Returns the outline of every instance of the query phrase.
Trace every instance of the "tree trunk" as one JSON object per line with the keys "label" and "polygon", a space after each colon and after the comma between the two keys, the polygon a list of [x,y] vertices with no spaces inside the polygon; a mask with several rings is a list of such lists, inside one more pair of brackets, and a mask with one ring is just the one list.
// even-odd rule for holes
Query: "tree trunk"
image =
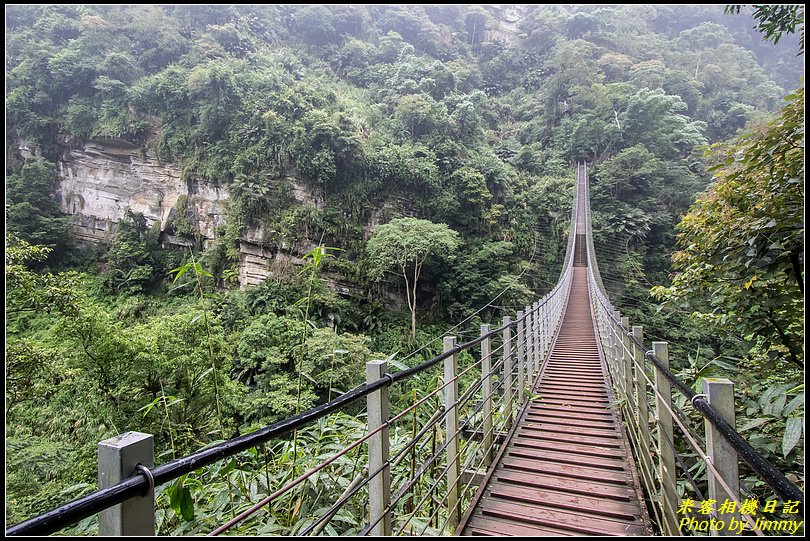
{"label": "tree trunk", "polygon": [[417,284],[419,273],[419,269],[420,265],[416,261],[414,269],[413,291],[412,296],[413,302],[411,314],[411,335],[412,339],[415,339],[416,327],[417,295]]}

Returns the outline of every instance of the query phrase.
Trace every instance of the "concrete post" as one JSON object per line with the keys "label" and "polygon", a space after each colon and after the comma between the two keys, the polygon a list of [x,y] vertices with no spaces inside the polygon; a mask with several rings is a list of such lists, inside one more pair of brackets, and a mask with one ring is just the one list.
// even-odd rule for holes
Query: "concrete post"
{"label": "concrete post", "polygon": [[534,354],[532,376],[531,380],[532,386],[539,374],[540,366],[541,345],[540,338],[539,300],[534,305],[533,313],[534,335],[533,339],[534,343]]}
{"label": "concrete post", "polygon": [[651,454],[652,452],[650,440],[649,425],[649,407],[647,393],[647,381],[645,377],[645,367],[646,361],[644,343],[643,330],[643,326],[633,326],[633,336],[643,345],[640,347],[634,347],[634,354],[635,358],[634,367],[636,390],[636,410],[638,414],[637,418],[640,440],[641,452],[641,460],[647,464],[647,471],[652,474],[653,468]]}
{"label": "concrete post", "polygon": [[504,405],[505,429],[511,427],[512,421],[512,371],[511,338],[511,319],[508,315],[503,318],[503,326],[507,327],[503,330],[503,373],[504,377],[503,382],[504,390],[503,394],[504,400]]}
{"label": "concrete post", "polygon": [[[632,369],[633,359],[631,353],[632,340],[621,330],[623,346],[622,349],[622,357],[623,361],[622,365],[623,381],[623,389],[625,396],[627,415],[633,415],[632,405],[633,396]],[[621,321],[623,329],[628,329],[629,325],[629,317],[622,317]],[[629,421],[629,416],[627,420]]]}
{"label": "concrete post", "polygon": [[524,371],[525,349],[525,326],[524,311],[518,311],[516,315],[518,323],[517,324],[517,354],[516,358],[517,370],[517,402],[518,406],[523,405],[524,391]]}
{"label": "concrete post", "polygon": [[[154,441],[152,435],[138,432],[127,432],[98,443],[98,485],[101,490],[139,473],[135,466],[141,465],[151,469],[154,465]],[[155,519],[154,486],[148,493],[139,497],[134,497],[99,513],[99,533],[103,536],[155,536]]]}
{"label": "concrete post", "polygon": [[[669,442],[674,446],[673,421],[670,411],[672,407],[672,401],[671,386],[669,381],[656,366],[655,372],[657,425],[658,439],[658,474],[661,480],[661,488],[659,496],[663,513],[663,523],[662,527],[664,535],[679,535],[677,511],[678,507],[678,498],[676,488],[677,477],[676,472],[675,454]],[[655,358],[666,368],[669,369],[668,346],[667,342],[652,342]]]}
{"label": "concrete post", "polygon": [[[457,360],[456,355],[450,355],[444,362],[444,384],[451,383],[445,387],[445,420],[447,445],[446,450],[447,470],[446,475],[447,483],[448,527],[454,529],[458,524],[460,513],[459,505],[460,473],[459,440],[458,407],[456,403],[458,399],[458,382],[455,378],[457,373]],[[456,347],[456,337],[444,337],[444,353]]]}
{"label": "concrete post", "polygon": [[527,388],[531,391],[531,386],[533,382],[533,376],[532,360],[534,356],[533,349],[534,349],[533,336],[534,338],[533,327],[534,320],[531,306],[526,306],[526,312],[527,313],[525,330],[526,336],[526,357],[524,362],[526,383]]}
{"label": "concrete post", "polygon": [[[482,425],[483,433],[483,466],[488,469],[492,462],[493,456],[493,442],[494,438],[493,429],[492,404],[492,385],[491,362],[491,338],[487,337],[481,342],[482,376],[483,408],[483,421]],[[486,336],[491,332],[489,324],[481,324],[481,336]]]}
{"label": "concrete post", "polygon": [[[713,465],[733,493],[729,494],[710,470],[708,474],[709,498],[717,501],[716,507],[720,506],[724,501],[733,497],[740,501],[739,485],[738,457],[736,452],[709,420],[705,420],[706,442],[707,452]],[[726,421],[733,427],[736,427],[733,384],[730,380],[723,378],[703,378],[703,393],[707,396],[706,400],[719,414]],[[726,514],[718,514],[718,520],[723,520],[727,526],[733,517],[738,522],[741,518],[738,512]],[[735,535],[729,528],[718,531],[713,529],[712,535]]]}
{"label": "concrete post", "polygon": [[[371,479],[369,483],[369,497],[370,523],[375,525],[370,530],[371,535],[378,535],[389,536],[392,531],[390,510],[386,511],[390,504],[391,484],[391,475],[388,463],[390,456],[390,447],[389,430],[387,426],[368,439],[369,461],[368,469],[370,475],[382,468],[381,472]],[[368,428],[371,432],[387,422],[389,418],[389,406],[388,387],[385,386],[367,396]],[[387,362],[382,360],[366,362],[366,383],[373,383],[382,378],[387,371]]]}

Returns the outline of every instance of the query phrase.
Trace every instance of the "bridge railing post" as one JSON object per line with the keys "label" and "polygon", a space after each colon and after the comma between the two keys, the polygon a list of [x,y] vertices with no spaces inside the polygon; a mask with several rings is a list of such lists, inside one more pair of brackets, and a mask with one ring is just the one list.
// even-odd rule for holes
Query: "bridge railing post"
{"label": "bridge railing post", "polygon": [[[455,529],[459,522],[460,467],[459,444],[458,399],[457,360],[457,356],[453,354],[444,360],[444,379],[445,389],[444,396],[446,440],[447,441],[446,454],[447,469],[446,473],[447,491],[447,528]],[[444,353],[456,348],[456,337],[449,336],[444,338]]]}
{"label": "bridge railing post", "polygon": [[489,324],[481,324],[481,336],[485,337],[481,343],[482,396],[483,404],[482,410],[483,420],[482,425],[483,435],[482,439],[483,457],[483,466],[488,469],[492,462],[493,458],[493,443],[494,439],[493,428],[493,411],[492,388],[491,357],[491,338],[487,336],[491,331]]}
{"label": "bridge railing post", "polygon": [[[99,489],[114,485],[128,477],[139,474],[138,465],[150,469],[154,467],[154,440],[152,435],[138,432],[127,432],[98,443],[98,485]],[[154,485],[143,497],[134,497],[99,513],[99,533],[103,536],[155,536],[155,514]]]}
{"label": "bridge railing post", "polygon": [[[634,413],[632,407],[633,396],[632,369],[632,365],[633,361],[631,348],[632,342],[629,336],[622,330],[622,365],[623,387],[627,417],[628,423]],[[629,328],[629,318],[625,316],[620,319],[624,330]]]}
{"label": "bridge railing post", "polygon": [[524,391],[524,375],[525,345],[525,326],[524,311],[517,311],[517,354],[516,358],[517,370],[517,403],[519,407],[523,403]]}
{"label": "bridge railing post", "polygon": [[621,316],[618,310],[614,310],[613,313],[615,321],[611,320],[612,332],[614,339],[614,350],[613,367],[616,380],[614,384],[619,390],[624,383],[621,378],[622,352],[622,332],[620,326]]}
{"label": "bridge railing post", "polygon": [[[655,372],[657,428],[658,438],[658,475],[661,483],[659,497],[663,518],[662,528],[664,535],[680,535],[677,513],[678,505],[676,486],[677,475],[675,459],[672,411],[672,396],[670,382],[656,365]],[[664,368],[669,368],[668,347],[668,342],[652,342],[654,356]]]}
{"label": "bridge railing post", "polygon": [[614,387],[619,385],[618,370],[618,364],[617,362],[619,350],[618,344],[619,336],[617,327],[615,322],[610,318],[606,311],[604,318],[606,321],[605,327],[609,338],[609,369],[613,379]]}
{"label": "bridge railing post", "polygon": [[[705,424],[705,436],[708,456],[714,467],[727,486],[731,489],[732,493],[728,492],[712,472],[708,471],[708,486],[709,498],[716,501],[718,507],[727,500],[735,499],[740,502],[738,459],[737,452],[707,418]],[[719,415],[733,427],[736,427],[733,384],[730,380],[723,378],[703,378],[703,391],[709,404],[717,411]],[[722,515],[718,514],[718,520],[723,520],[727,526],[732,518],[740,521],[740,515],[737,511]],[[734,535],[733,531],[727,527],[721,530],[713,530],[712,535]]]}
{"label": "bridge railing post", "polygon": [[547,347],[548,343],[547,338],[547,297],[544,297],[541,302],[539,318],[540,328],[541,357],[544,361],[547,356]]}
{"label": "bridge railing post", "polygon": [[524,361],[525,371],[525,380],[526,388],[530,391],[530,387],[532,383],[532,363],[531,361],[533,357],[533,321],[532,306],[526,306],[525,313],[527,313],[525,330],[526,338],[526,357]]}
{"label": "bridge railing post", "polygon": [[604,336],[605,350],[605,354],[608,371],[615,386],[616,382],[616,367],[615,363],[616,355],[616,335],[614,322],[608,317],[607,312],[603,311],[597,304],[595,307],[600,317],[598,318],[600,335]]}
{"label": "bridge railing post", "polygon": [[634,356],[635,404],[637,415],[636,419],[639,438],[639,454],[642,465],[643,475],[645,475],[648,488],[652,489],[654,485],[653,465],[651,456],[653,451],[650,443],[648,402],[647,389],[647,381],[645,374],[646,359],[644,345],[643,326],[633,326],[632,333],[641,346],[634,345],[633,350]]}
{"label": "bridge railing post", "polygon": [[[375,525],[369,530],[372,535],[388,536],[392,533],[391,518],[391,512],[385,510],[390,506],[391,486],[391,478],[389,461],[390,455],[389,427],[385,426],[389,419],[389,406],[388,387],[383,387],[367,396],[368,428],[370,432],[382,427],[379,431],[368,439],[368,447],[369,457],[368,470],[370,475],[382,468],[369,482],[369,513],[370,523]],[[366,363],[366,383],[373,383],[384,377],[387,371],[387,362],[383,360],[376,360]]]}
{"label": "bridge railing post", "polygon": [[533,314],[533,321],[534,327],[533,336],[534,346],[533,350],[534,356],[532,364],[533,365],[531,381],[530,383],[533,385],[539,373],[540,359],[540,327],[539,310],[540,302],[538,301],[534,303]]}
{"label": "bridge railing post", "polygon": [[503,325],[505,328],[503,331],[503,372],[504,376],[503,381],[504,390],[503,395],[503,407],[506,429],[510,428],[512,423],[512,367],[511,344],[511,319],[508,315],[503,318]]}

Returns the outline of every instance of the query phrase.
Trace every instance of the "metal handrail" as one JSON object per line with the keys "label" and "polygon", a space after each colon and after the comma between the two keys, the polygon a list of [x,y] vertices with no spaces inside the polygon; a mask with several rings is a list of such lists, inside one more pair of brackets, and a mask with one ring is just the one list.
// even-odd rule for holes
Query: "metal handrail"
{"label": "metal handrail", "polygon": [[[526,322],[528,317],[540,329],[537,315],[544,311],[552,311],[547,323],[553,333],[560,323],[564,306],[567,302],[573,273],[574,252],[579,214],[584,220],[588,262],[588,278],[598,322],[604,327],[607,322],[629,339],[643,353],[643,346],[613,315],[613,309],[600,276],[593,243],[586,165],[579,165],[566,254],[558,282],[552,290],[518,318],[410,368],[388,374],[374,382],[360,385],[331,401],[247,435],[218,444],[151,469],[154,484],[163,484],[195,470],[289,433],[330,414],[342,410],[369,395],[393,384],[407,380],[464,351],[468,351],[484,342]],[[93,514],[141,494],[151,481],[144,475],[134,475],[110,487],[98,490],[74,501],[7,529],[6,535],[43,535],[55,532]],[[729,442],[737,452],[782,498],[800,501],[803,513],[803,493],[753,450],[727,422],[704,400],[699,397],[656,359],[651,351],[644,356],[662,373]],[[328,522],[337,509],[381,472],[383,468],[368,473],[366,480],[354,485],[318,522]],[[492,449],[483,449],[483,440],[480,448],[468,445],[458,449],[456,456],[449,458],[445,471],[466,452],[464,464],[473,464],[479,452],[490,453]],[[480,381],[465,391],[452,407],[460,407],[469,403],[481,390]],[[378,428],[339,453],[343,454],[378,432]],[[425,464],[435,462],[447,445],[446,441]],[[446,410],[434,414],[433,426],[447,415]],[[419,405],[415,404],[387,422],[386,426]],[[431,427],[424,427],[417,438],[408,444],[412,447]],[[412,480],[399,491],[402,497],[414,484]],[[388,461],[388,466],[402,458],[407,446],[398,456]],[[389,503],[388,511],[392,513],[399,500]],[[490,375],[506,367],[498,367],[490,369]],[[529,344],[530,337],[527,331],[523,344]],[[449,381],[430,395],[438,392],[453,381]],[[469,414],[474,416],[480,409],[480,405]],[[494,433],[497,429],[493,423],[489,430]],[[511,411],[506,404],[501,404],[505,411]],[[440,511],[437,506],[431,519]],[[437,480],[429,494],[439,485]],[[502,413],[501,422],[508,422]],[[600,330],[600,340],[606,339]],[[511,393],[512,401],[518,393]],[[516,342],[512,351],[518,351]],[[457,373],[454,382],[462,375]],[[427,471],[427,465],[419,474]]]}
{"label": "metal handrail", "polygon": [[518,325],[534,314],[538,314],[553,301],[557,312],[552,319],[552,327],[557,327],[561,318],[561,308],[566,303],[557,297],[562,294],[567,297],[567,291],[570,281],[577,210],[575,203],[572,207],[572,224],[561,277],[556,286],[521,317],[474,339],[457,346],[417,365],[394,373],[390,373],[375,382],[363,384],[326,403],[243,436],[226,441],[156,467],[150,470],[152,480],[145,475],[133,475],[109,487],[100,489],[54,509],[7,528],[6,535],[47,535],[134,497],[140,496],[151,482],[154,486],[169,482],[193,471],[290,433],[332,413],[342,410],[384,387],[406,380],[433,367],[454,355],[467,351],[489,338],[499,335],[508,328]]}
{"label": "metal handrail", "polygon": [[[803,515],[804,503],[804,496],[801,490],[753,449],[731,425],[701,396],[697,394],[662,364],[652,351],[646,351],[643,344],[614,316],[614,309],[600,276],[595,251],[591,226],[590,198],[586,197],[587,210],[585,214],[588,263],[588,277],[596,311],[596,317],[610,322],[614,328],[618,329],[622,336],[628,338],[634,347],[645,353],[642,359],[648,359],[653,365],[694,407],[709,423],[714,426],[725,441],[729,443],[739,457],[748,464],[755,473],[773,489],[775,494],[784,500],[798,501],[800,510]],[[588,189],[587,170],[582,165],[583,186]],[[600,332],[600,339],[605,347],[604,338]]]}

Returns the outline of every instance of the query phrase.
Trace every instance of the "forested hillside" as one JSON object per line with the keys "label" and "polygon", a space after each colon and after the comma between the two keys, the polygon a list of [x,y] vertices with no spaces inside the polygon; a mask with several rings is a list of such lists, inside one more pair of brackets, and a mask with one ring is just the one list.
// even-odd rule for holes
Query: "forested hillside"
{"label": "forested hillside", "polygon": [[[743,431],[764,455],[803,480],[803,443],[793,436],[803,411],[803,92],[786,106],[783,98],[803,84],[803,7],[800,35],[780,29],[778,45],[766,42],[748,8],[730,15],[720,6],[648,6],[278,5],[272,6],[22,5],[6,7],[6,419],[7,523],[16,522],[94,488],[96,442],[128,430],[153,433],[160,462],[298,413],[362,382],[366,360],[385,358],[409,367],[441,350],[434,338],[459,321],[494,322],[555,286],[565,251],[576,161],[589,162],[595,239],[604,282],[625,315],[644,324],[646,336],[672,342],[672,365],[690,383],[708,374],[724,374],[738,383]],[[103,242],[88,242],[75,233],[93,211],[94,201],[67,197],[80,165],[92,162],[103,189],[115,189],[119,167],[146,164],[176,184],[155,188],[160,208],[152,215],[119,202]],[[160,533],[193,533],[230,516],[234,484],[263,483],[269,460],[257,453],[188,488],[211,524],[195,524],[167,490],[160,498]],[[272,468],[288,470],[293,451],[311,457],[335,442],[352,440],[365,421],[346,415],[330,437],[307,432],[303,449],[282,441],[270,454]],[[699,256],[730,264],[723,232],[750,226],[735,266],[718,275],[695,269],[693,236],[715,228],[717,251]],[[756,210],[723,216],[724,202],[709,194],[738,193],[753,185],[746,199]],[[748,171],[781,140],[791,144],[769,176]],[[727,281],[729,290],[684,291],[700,281]],[[295,532],[295,513],[287,513],[270,532]],[[744,293],[761,288],[768,301],[752,307]],[[721,181],[691,209],[715,176]],[[76,531],[93,531],[87,520]]]}

